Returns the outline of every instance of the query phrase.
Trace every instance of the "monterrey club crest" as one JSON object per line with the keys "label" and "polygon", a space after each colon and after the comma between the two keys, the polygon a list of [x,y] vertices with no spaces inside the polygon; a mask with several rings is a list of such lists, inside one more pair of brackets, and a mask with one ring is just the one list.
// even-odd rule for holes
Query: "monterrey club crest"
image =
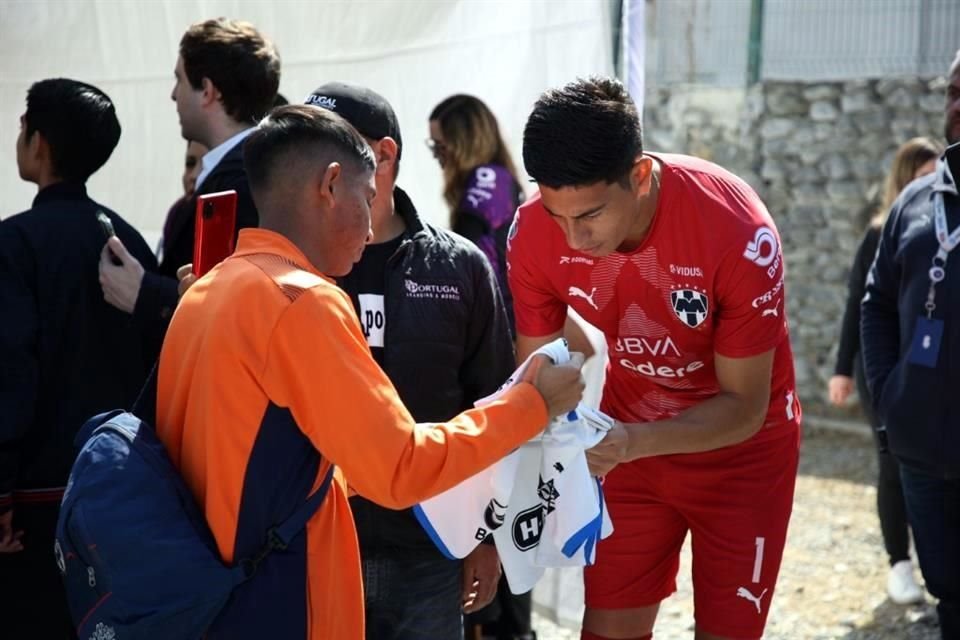
{"label": "monterrey club crest", "polygon": [[692,289],[679,289],[671,292],[671,301],[673,309],[677,317],[685,324],[691,328],[695,328],[702,324],[706,319],[708,315],[708,298],[706,294]]}

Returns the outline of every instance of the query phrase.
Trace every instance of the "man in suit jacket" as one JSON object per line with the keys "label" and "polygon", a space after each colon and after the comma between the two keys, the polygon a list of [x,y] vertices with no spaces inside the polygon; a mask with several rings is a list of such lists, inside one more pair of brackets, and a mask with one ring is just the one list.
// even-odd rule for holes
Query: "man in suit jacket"
{"label": "man in suit jacket", "polygon": [[[249,23],[224,19],[197,22],[189,28],[181,39],[175,71],[176,82],[170,98],[176,103],[183,138],[204,144],[210,150],[204,157],[193,200],[175,210],[165,226],[159,268],[154,272],[145,271],[142,264],[129,254],[120,240],[112,240],[104,247],[100,267],[105,299],[120,310],[133,314],[135,321],[155,338],[157,350],[178,300],[176,270],[193,259],[195,196],[233,189],[238,193],[236,229],[258,226],[258,219],[243,164],[243,142],[258,121],[273,105],[279,84],[280,60],[275,47]],[[112,252],[122,264],[116,266],[111,259]]]}

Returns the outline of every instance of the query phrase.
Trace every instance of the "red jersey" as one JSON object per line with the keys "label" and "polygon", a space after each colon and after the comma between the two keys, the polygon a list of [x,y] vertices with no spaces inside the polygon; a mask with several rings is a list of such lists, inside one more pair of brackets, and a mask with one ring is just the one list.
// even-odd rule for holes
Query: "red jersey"
{"label": "red jersey", "polygon": [[719,393],[713,357],[745,358],[775,349],[769,409],[763,427],[800,421],[785,309],[784,267],[779,236],[773,221],[757,194],[741,179],[712,163],[682,155],[656,155],[662,170],[658,205],[648,234],[637,250],[596,258],[569,248],[563,232],[536,197],[519,208],[508,242],[508,270],[518,334],[535,337],[561,332],[569,305],[606,335],[609,359],[601,409],[626,422],[646,422],[669,418]]}

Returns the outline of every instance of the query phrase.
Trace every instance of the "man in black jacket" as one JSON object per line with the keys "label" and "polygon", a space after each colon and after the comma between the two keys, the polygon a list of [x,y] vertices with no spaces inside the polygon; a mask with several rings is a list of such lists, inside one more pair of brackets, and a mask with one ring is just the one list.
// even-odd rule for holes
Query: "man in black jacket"
{"label": "man in black jacket", "polygon": [[101,210],[132,255],[150,269],[155,267],[153,254],[140,235],[119,216],[86,196],[85,182],[108,160],[121,135],[112,101],[96,87],[72,80],[58,79],[40,81],[30,88],[17,145],[17,164],[22,178],[39,186],[31,209],[0,222],[0,577],[0,626],[3,638],[72,638],[72,626],[53,552],[55,524],[64,488],[75,454],[73,439],[83,421],[95,414],[132,403],[152,362],[143,348],[142,336],[128,317],[103,301],[97,267],[106,232],[97,218]]}
{"label": "man in black jacket", "polygon": [[[483,254],[466,239],[421,221],[407,194],[395,185],[403,145],[396,116],[388,102],[372,90],[331,82],[315,90],[306,103],[333,110],[350,122],[369,141],[377,159],[377,195],[372,205],[373,237],[358,265],[337,283],[351,296],[372,353],[417,421],[443,421],[492,392],[509,376],[515,363],[507,315],[493,271]],[[462,563],[447,559],[437,550],[410,511],[390,511],[359,496],[351,499],[363,562],[368,639],[387,640],[463,637],[461,611],[474,611],[493,599],[501,569],[494,546],[482,545]]]}
{"label": "man in black jacket", "polygon": [[[210,150],[203,157],[194,197],[231,189],[238,193],[236,229],[257,226],[258,220],[243,165],[242,142],[274,104],[280,79],[280,59],[274,46],[249,23],[224,19],[198,22],[189,28],[181,39],[175,71],[176,82],[170,98],[176,103],[183,138],[204,144]],[[152,333],[159,345],[178,299],[176,273],[182,265],[192,262],[194,246],[194,205],[177,208],[176,214],[165,226],[160,264],[158,271],[147,270],[127,252],[120,241],[112,241],[104,249],[100,266],[105,299],[119,309],[133,314],[137,323]],[[123,263],[116,266],[110,258],[110,251]]]}
{"label": "man in black jacket", "polygon": [[953,251],[960,243],[960,50],[949,71],[946,99],[946,137],[950,145],[935,173],[912,182],[898,197],[884,226],[862,305],[861,342],[865,373],[880,420],[885,425],[890,450],[900,462],[903,491],[921,569],[929,592],[939,598],[938,611],[943,639],[960,639],[960,408],[955,399],[960,383],[957,366],[960,355],[960,251]]}

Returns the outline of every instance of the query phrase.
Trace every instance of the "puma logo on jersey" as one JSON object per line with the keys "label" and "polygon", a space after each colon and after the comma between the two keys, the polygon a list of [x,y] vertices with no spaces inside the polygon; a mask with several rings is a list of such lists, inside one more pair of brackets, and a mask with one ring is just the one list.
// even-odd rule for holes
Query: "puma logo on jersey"
{"label": "puma logo on jersey", "polygon": [[757,610],[758,614],[762,614],[761,607],[761,601],[768,589],[764,589],[762,593],[758,596],[754,596],[750,591],[743,587],[739,587],[736,594],[737,596],[748,600],[754,604]]}
{"label": "puma logo on jersey", "polygon": [[769,316],[778,317],[780,301],[781,300],[777,300],[773,307],[762,310],[761,317],[765,317]]}
{"label": "puma logo on jersey", "polygon": [[598,288],[593,287],[589,295],[579,287],[571,286],[568,291],[568,295],[572,297],[578,297],[583,299],[592,307],[598,311],[598,307],[593,298]]}

